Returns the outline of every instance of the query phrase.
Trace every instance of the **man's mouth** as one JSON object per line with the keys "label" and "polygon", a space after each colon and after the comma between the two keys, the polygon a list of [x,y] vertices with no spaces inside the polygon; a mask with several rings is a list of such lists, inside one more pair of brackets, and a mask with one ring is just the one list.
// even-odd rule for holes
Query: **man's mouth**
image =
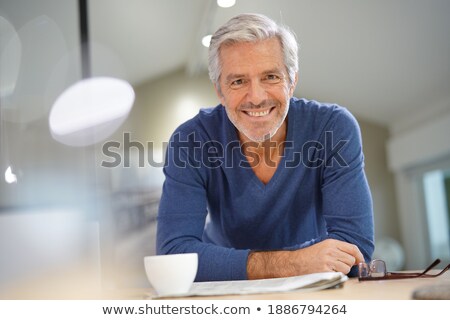
{"label": "man's mouth", "polygon": [[273,108],[262,111],[244,111],[246,114],[252,117],[263,117],[267,115],[271,112]]}

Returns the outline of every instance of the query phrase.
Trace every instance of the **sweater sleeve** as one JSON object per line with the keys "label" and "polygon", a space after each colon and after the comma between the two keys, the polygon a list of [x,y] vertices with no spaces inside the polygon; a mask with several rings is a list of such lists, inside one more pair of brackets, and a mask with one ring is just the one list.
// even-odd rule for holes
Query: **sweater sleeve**
{"label": "sweater sleeve", "polygon": [[[345,109],[341,109],[334,122],[331,123],[330,130],[324,133],[324,141],[325,149],[324,157],[325,161],[322,171],[322,182],[321,186],[322,202],[322,213],[326,223],[327,237],[344,241],[357,245],[366,261],[370,261],[374,248],[374,230],[372,200],[364,169],[364,160],[360,130],[356,119]],[[349,275],[355,275],[357,270],[354,266]]]}
{"label": "sweater sleeve", "polygon": [[[308,241],[284,248],[288,250],[292,250],[304,248],[329,238],[344,241],[356,245],[360,250],[366,261],[370,261],[374,248],[374,230],[372,200],[364,169],[364,158],[362,148],[362,141],[359,126],[355,118],[345,108],[339,108],[329,122],[321,135],[320,141],[320,151],[316,169],[320,169],[321,191],[321,197],[318,209],[326,224],[326,234]],[[348,275],[353,276],[357,275],[357,270],[354,266]]]}
{"label": "sweater sleeve", "polygon": [[212,244],[203,242],[202,238],[207,214],[207,195],[206,191],[207,179],[207,170],[203,165],[201,159],[201,143],[195,138],[195,134],[184,134],[179,131],[172,136],[168,145],[164,170],[165,180],[158,213],[157,236],[157,254],[198,253],[199,263],[196,281],[242,280],[247,278],[246,268],[249,251],[222,247]]}

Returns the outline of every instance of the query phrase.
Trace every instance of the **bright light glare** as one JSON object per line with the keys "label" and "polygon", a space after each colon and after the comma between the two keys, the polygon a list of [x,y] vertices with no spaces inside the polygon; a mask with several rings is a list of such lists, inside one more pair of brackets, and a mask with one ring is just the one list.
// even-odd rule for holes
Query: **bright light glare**
{"label": "bright light glare", "polygon": [[208,36],[204,36],[202,39],[202,42],[203,46],[208,47],[210,46],[210,42],[211,42],[212,35],[206,35]]}
{"label": "bright light glare", "polygon": [[79,81],[64,91],[55,102],[52,108],[49,118],[49,125],[51,133],[54,139],[62,143],[73,146],[84,146],[93,144],[108,137],[111,134],[123,123],[132,107],[135,97],[134,90],[128,82],[119,79],[104,77],[92,78]]}
{"label": "bright light glare", "polygon": [[8,184],[17,183],[17,178],[15,174],[14,175],[10,166],[9,166],[5,172],[5,180]]}
{"label": "bright light glare", "polygon": [[189,97],[183,97],[179,102],[177,106],[176,113],[177,122],[182,123],[193,117],[198,114],[200,108],[198,104],[195,100]]}
{"label": "bright light glare", "polygon": [[223,8],[228,8],[234,6],[236,2],[235,0],[217,0],[218,7],[219,6]]}

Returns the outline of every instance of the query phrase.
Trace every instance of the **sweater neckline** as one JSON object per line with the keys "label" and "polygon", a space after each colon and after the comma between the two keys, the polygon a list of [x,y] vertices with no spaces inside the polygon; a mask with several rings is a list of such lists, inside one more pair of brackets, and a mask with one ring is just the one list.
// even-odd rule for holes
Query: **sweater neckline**
{"label": "sweater neckline", "polygon": [[[291,147],[284,147],[283,154],[275,172],[266,185],[257,177],[242,151],[241,148],[234,148],[233,151],[234,166],[244,172],[245,175],[262,191],[266,191],[276,185],[280,175],[284,172],[283,167],[286,167],[286,159],[290,159],[293,148]],[[293,100],[290,99],[288,114],[286,118],[287,124],[286,142],[286,146],[289,146],[293,141],[295,125],[294,109],[293,104]],[[227,115],[226,115],[228,122],[228,141],[234,141],[237,145],[241,146],[236,127],[232,124]]]}

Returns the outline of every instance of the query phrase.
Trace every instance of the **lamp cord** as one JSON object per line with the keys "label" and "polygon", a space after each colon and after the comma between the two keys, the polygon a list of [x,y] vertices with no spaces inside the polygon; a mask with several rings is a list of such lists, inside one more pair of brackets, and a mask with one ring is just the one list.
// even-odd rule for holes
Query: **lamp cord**
{"label": "lamp cord", "polygon": [[78,5],[79,3],[79,20],[80,34],[81,56],[81,63],[82,79],[90,78],[91,74],[90,51],[89,40],[88,5],[87,0],[79,0]]}

